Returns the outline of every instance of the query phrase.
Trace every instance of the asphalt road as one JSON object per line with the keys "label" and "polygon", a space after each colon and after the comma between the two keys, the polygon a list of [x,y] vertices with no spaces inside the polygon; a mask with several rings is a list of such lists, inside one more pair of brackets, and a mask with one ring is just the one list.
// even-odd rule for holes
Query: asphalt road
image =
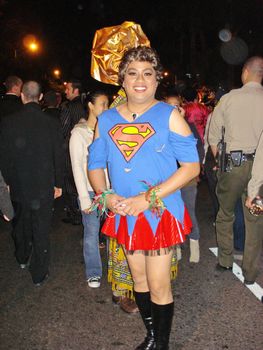
{"label": "asphalt road", "polygon": [[[39,289],[34,286],[27,270],[21,270],[15,260],[13,242],[10,235],[11,225],[0,220],[0,350],[7,350],[126,350],[133,349],[141,342],[145,335],[143,324],[138,314],[132,315],[126,314],[118,307],[113,305],[111,299],[111,289],[106,279],[106,252],[102,249],[102,255],[104,266],[104,274],[101,287],[97,289],[90,289],[85,281],[81,242],[82,234],[82,226],[73,226],[62,223],[63,211],[62,199],[56,201],[51,237],[52,254],[49,281]],[[221,349],[238,350],[263,350],[263,305],[243,283],[231,272],[220,273],[215,270],[216,258],[208,248],[216,246],[214,228],[212,224],[212,210],[205,181],[199,185],[197,213],[201,231],[201,259],[199,264],[188,263],[189,253],[188,243],[186,243],[183,252],[183,257],[179,264],[178,278],[173,284],[175,312],[171,335],[170,350],[217,350]],[[263,256],[261,262],[261,272],[257,281],[263,288]]]}

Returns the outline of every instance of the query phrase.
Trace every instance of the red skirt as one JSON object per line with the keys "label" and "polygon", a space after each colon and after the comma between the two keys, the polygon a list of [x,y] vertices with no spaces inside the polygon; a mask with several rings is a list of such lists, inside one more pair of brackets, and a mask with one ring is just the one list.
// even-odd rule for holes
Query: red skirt
{"label": "red skirt", "polygon": [[113,216],[107,217],[101,230],[104,234],[113,238],[116,238],[118,243],[124,246],[126,250],[130,251],[141,250],[158,250],[162,248],[167,248],[184,242],[186,238],[185,236],[191,232],[192,224],[190,217],[186,208],[185,207],[184,218],[184,222],[183,226],[168,210],[164,211],[157,228],[155,236],[150,226],[143,213],[140,213],[136,221],[132,235],[129,237],[126,216],[121,216],[119,226],[117,232],[115,230],[115,217]]}

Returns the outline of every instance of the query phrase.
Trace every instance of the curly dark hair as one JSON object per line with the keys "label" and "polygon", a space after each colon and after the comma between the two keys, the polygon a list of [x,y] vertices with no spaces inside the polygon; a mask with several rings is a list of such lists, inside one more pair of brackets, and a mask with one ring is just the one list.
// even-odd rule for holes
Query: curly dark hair
{"label": "curly dark hair", "polygon": [[128,50],[125,52],[123,57],[119,66],[118,81],[121,86],[123,83],[125,74],[129,64],[134,61],[146,62],[150,62],[156,73],[156,78],[158,82],[160,82],[162,78],[163,68],[160,62],[159,56],[158,55],[156,51],[152,48],[144,46],[139,46],[136,48],[132,48]]}

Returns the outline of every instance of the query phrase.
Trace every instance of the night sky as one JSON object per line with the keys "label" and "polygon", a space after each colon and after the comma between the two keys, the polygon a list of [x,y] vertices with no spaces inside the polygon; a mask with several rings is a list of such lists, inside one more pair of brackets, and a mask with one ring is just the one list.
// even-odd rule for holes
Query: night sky
{"label": "night sky", "polygon": [[[223,0],[219,1],[195,0],[160,0],[156,1],[136,0],[129,1],[105,0],[12,0],[0,0],[0,66],[1,82],[5,79],[6,75],[12,73],[22,74],[24,78],[48,78],[55,67],[61,69],[62,74],[61,78],[65,81],[71,77],[76,77],[81,79],[86,87],[97,87],[97,83],[90,77],[90,53],[94,34],[97,29],[120,24],[125,21],[133,21],[140,24],[152,45],[159,53],[164,67],[171,73],[170,77],[176,75],[178,79],[184,79],[187,73],[203,82],[215,85],[221,82],[230,82],[238,84],[238,78],[242,64],[244,60],[240,46],[230,48],[229,54],[234,60],[234,64],[227,64],[220,53],[220,48],[222,44],[217,33],[224,28],[228,28],[234,36],[240,38],[247,48],[247,55],[263,54],[263,0]],[[41,43],[41,52],[33,57],[26,52],[22,44],[22,39],[27,34],[34,34]],[[16,49],[16,57],[13,56]]]}

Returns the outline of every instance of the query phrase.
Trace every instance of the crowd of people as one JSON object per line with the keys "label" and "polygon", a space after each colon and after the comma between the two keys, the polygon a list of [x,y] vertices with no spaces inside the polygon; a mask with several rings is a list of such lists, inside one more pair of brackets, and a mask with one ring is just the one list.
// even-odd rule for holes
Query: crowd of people
{"label": "crowd of people", "polygon": [[145,339],[136,349],[168,349],[174,308],[171,280],[175,278],[185,239],[189,239],[190,254],[189,263],[197,264],[200,260],[200,231],[196,214],[196,201],[199,182],[205,179],[208,185],[214,210],[214,223],[218,248],[217,270],[224,272],[232,269],[235,250],[243,254],[242,267],[245,284],[253,284],[257,277],[262,244],[263,224],[262,207],[255,213],[255,198],[260,203],[263,187],[262,157],[263,107],[263,57],[251,57],[244,65],[241,76],[244,87],[230,91],[215,102],[215,96],[206,102],[202,98],[202,90],[192,89],[179,94],[176,90],[163,93],[162,100],[156,99],[156,90],[162,79],[162,67],[157,53],[153,48],[139,46],[126,51],[119,67],[119,84],[125,91],[125,99],[109,108],[110,97],[103,91],[88,92],[85,104],[81,101],[81,82],[74,79],[67,82],[64,101],[58,92],[51,90],[42,95],[40,83],[33,81],[23,82],[18,76],[10,76],[5,80],[6,93],[0,101],[0,209],[5,220],[11,220],[16,260],[22,269],[28,268],[35,286],[42,286],[49,277],[50,246],[49,235],[53,213],[54,198],[63,197],[66,216],[62,223],[70,225],[83,225],[83,254],[85,265],[85,278],[90,288],[100,288],[102,274],[102,263],[100,251],[100,232],[107,236],[108,280],[112,286],[112,300],[128,313],[139,312],[147,332]]}

